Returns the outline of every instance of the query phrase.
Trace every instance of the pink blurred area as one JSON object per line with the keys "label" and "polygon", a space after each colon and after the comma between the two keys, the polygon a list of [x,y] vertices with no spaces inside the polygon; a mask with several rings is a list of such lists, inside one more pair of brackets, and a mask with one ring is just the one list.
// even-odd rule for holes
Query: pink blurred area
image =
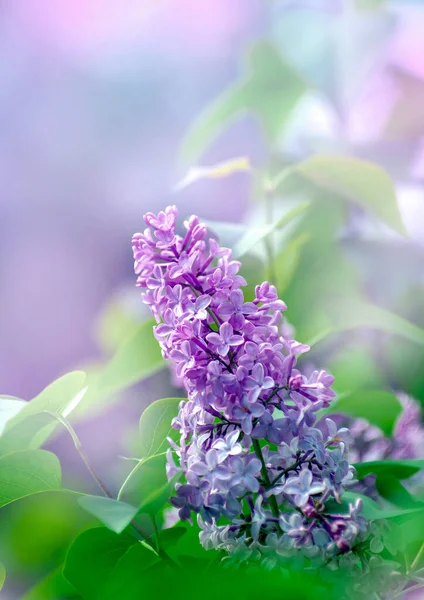
{"label": "pink blurred area", "polygon": [[[205,216],[218,218],[225,204],[228,218],[237,220],[245,202],[228,204],[228,198],[247,196],[247,179],[241,175],[225,185],[220,182],[208,187],[200,183],[194,193],[190,191],[176,198],[171,191],[179,174],[176,168],[180,142],[194,115],[237,74],[239,56],[247,39],[255,34],[261,11],[260,2],[197,0],[102,0],[19,0],[3,5],[0,27],[0,119],[2,131],[0,147],[0,391],[29,399],[57,375],[96,355],[97,349],[92,337],[93,320],[112,291],[132,279],[131,234],[143,227],[142,212],[158,209],[171,202],[180,204],[182,215],[196,211]],[[228,153],[243,145],[244,129],[238,140],[229,140]]]}
{"label": "pink blurred area", "polygon": [[152,49],[155,53],[164,54],[174,51],[195,53],[196,57],[226,53],[229,44],[240,38],[255,18],[255,12],[249,2],[238,0],[177,0],[131,0],[59,0],[54,3],[48,0],[17,0],[11,4],[10,12],[26,33],[35,40],[85,66],[92,61],[103,61],[115,53],[132,52],[136,49]]}
{"label": "pink blurred area", "polygon": [[[92,333],[94,319],[112,292],[125,284],[133,285],[130,235],[142,227],[141,214],[175,202],[183,215],[194,212],[211,219],[233,221],[241,220],[249,202],[249,177],[242,173],[225,180],[200,182],[176,196],[171,190],[182,174],[177,167],[181,139],[200,110],[238,76],[245,49],[257,38],[268,36],[275,14],[270,7],[280,10],[280,19],[297,8],[293,3],[252,0],[16,0],[2,4],[0,29],[0,392],[30,398],[55,377],[98,354]],[[360,146],[359,153],[389,166],[404,161],[399,180],[423,176],[424,104],[415,106],[424,79],[424,9],[399,2],[394,13],[397,25],[383,51],[366,76],[348,110],[346,143]],[[326,151],[340,137],[339,124],[326,103],[325,109],[306,103],[296,118],[300,125],[288,141],[289,150]],[[245,154],[258,163],[263,156],[262,141],[256,126],[246,119],[221,136],[204,157],[206,164]],[[415,123],[407,122],[390,138],[381,135],[396,108],[410,116],[409,102],[417,112]],[[299,54],[309,36],[301,19],[299,29],[293,32]],[[395,67],[407,73],[407,83],[396,74]],[[319,16],[319,2],[310,2]],[[381,152],[373,146],[383,139]],[[325,61],[316,69],[329,70]]]}

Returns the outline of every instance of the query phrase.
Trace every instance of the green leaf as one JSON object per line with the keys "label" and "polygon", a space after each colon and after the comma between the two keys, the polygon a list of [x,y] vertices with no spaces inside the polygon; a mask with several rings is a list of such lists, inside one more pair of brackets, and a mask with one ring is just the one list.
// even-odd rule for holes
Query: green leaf
{"label": "green leaf", "polygon": [[163,454],[152,456],[140,462],[132,471],[127,478],[120,490],[118,496],[118,500],[138,507],[140,513],[146,513],[152,516],[156,515],[164,506],[171,496],[176,482],[176,478],[171,479],[168,483],[166,472],[166,457],[164,452]]}
{"label": "green leaf", "polygon": [[[259,243],[264,241],[278,231],[279,242],[282,243],[281,232],[287,239],[298,219],[302,214],[310,205],[310,202],[301,201],[296,200],[285,202],[283,211],[280,211],[280,216],[271,224],[266,224],[259,227],[257,226],[246,228],[245,232],[238,241],[230,246],[233,250],[233,257],[239,259],[255,248]],[[291,227],[286,227],[291,224]]]}
{"label": "green leaf", "polygon": [[397,335],[420,345],[424,345],[424,330],[405,319],[385,309],[362,300],[359,299],[355,300],[347,300],[340,305],[336,314],[333,315],[334,324],[315,335],[307,344],[313,345],[334,334],[358,328],[368,328],[380,330],[393,335]]}
{"label": "green leaf", "polygon": [[348,512],[348,504],[354,504],[359,497],[362,500],[363,506],[361,513],[367,520],[373,520],[392,519],[404,516],[424,513],[424,508],[404,509],[388,509],[380,507],[375,501],[365,495],[357,494],[353,492],[344,492],[341,505],[334,502],[330,502],[326,504],[333,512]]}
{"label": "green leaf", "polygon": [[387,225],[402,235],[407,235],[400,215],[393,183],[387,173],[380,166],[352,157],[332,155],[317,155],[293,167],[292,172],[298,173],[315,185],[336,195],[343,199],[358,205],[364,208]]}
{"label": "green leaf", "polygon": [[249,172],[252,168],[249,159],[246,157],[237,157],[216,164],[212,166],[205,166],[191,167],[186,175],[175,187],[175,191],[181,190],[198,181],[205,178],[215,179],[224,178],[238,172]]}
{"label": "green leaf", "polygon": [[356,417],[363,418],[380,428],[387,436],[391,436],[397,418],[402,411],[402,407],[396,396],[392,393],[382,390],[358,390],[344,395],[334,402],[332,404],[331,408],[325,410],[326,415],[333,413],[342,413]]}
{"label": "green leaf", "polygon": [[6,579],[6,571],[4,566],[3,563],[0,562],[0,592],[3,587]]}
{"label": "green leaf", "polygon": [[109,529],[119,534],[123,531],[134,518],[138,509],[123,502],[110,498],[98,496],[86,495],[78,499],[78,503],[88,512],[97,518]]}
{"label": "green leaf", "polygon": [[191,163],[199,157],[206,148],[220,133],[229,122],[249,112],[258,117],[263,129],[270,141],[276,140],[292,110],[306,89],[306,85],[296,72],[282,58],[275,49],[272,44],[267,41],[258,41],[250,52],[247,73],[241,80],[233,85],[223,93],[198,116],[189,131],[183,143],[181,151],[182,159],[186,162]]}
{"label": "green leaf", "polygon": [[83,387],[85,380],[85,373],[81,371],[71,372],[56,380],[47,387],[37,396],[29,402],[25,403],[13,418],[6,423],[3,434],[0,438],[0,453],[2,454],[27,448],[37,448],[46,442],[57,426],[56,420],[48,414],[69,415],[81,400],[85,392]]}
{"label": "green leaf", "polygon": [[162,530],[159,532],[158,536],[153,536],[153,538],[158,540],[160,547],[165,549],[169,547],[174,546],[179,543],[182,537],[187,534],[187,530],[184,526],[180,526],[176,526]]}
{"label": "green leaf", "polygon": [[0,435],[2,434],[9,420],[16,416],[24,407],[27,403],[26,401],[16,398],[9,396],[0,396]]}
{"label": "green leaf", "polygon": [[360,480],[369,474],[381,475],[380,474],[392,476],[398,479],[406,479],[410,477],[420,470],[424,468],[424,459],[413,459],[409,460],[395,460],[373,461],[354,464],[357,474],[357,476]]}
{"label": "green leaf", "polygon": [[0,507],[1,507],[27,496],[44,491],[57,490],[61,485],[61,471],[59,461],[55,455],[49,452],[42,450],[26,450],[6,455],[0,458]]}
{"label": "green leaf", "polygon": [[62,573],[62,565],[55,570],[47,575],[43,580],[38,583],[22,596],[21,600],[51,600],[59,598],[65,600],[66,598],[75,599],[77,595],[75,589],[64,577]]}
{"label": "green leaf", "polygon": [[141,324],[120,346],[110,361],[96,372],[89,381],[88,391],[78,413],[84,412],[86,414],[93,410],[96,404],[103,404],[106,397],[147,378],[164,368],[165,363],[162,357],[159,345],[153,334],[153,327],[156,323],[153,319]]}
{"label": "green leaf", "polygon": [[401,483],[398,478],[388,474],[379,474],[376,478],[376,489],[381,496],[396,506],[398,506],[404,509],[418,508],[421,507],[424,511],[424,504],[417,502]]}
{"label": "green leaf", "polygon": [[101,600],[115,600],[118,598],[124,598],[127,600],[135,599],[136,600],[145,597],[145,588],[142,573],[158,562],[158,557],[141,544],[136,544],[127,550],[127,551],[118,561],[105,582],[101,596]]}
{"label": "green leaf", "polygon": [[134,544],[138,544],[137,540],[125,532],[119,535],[103,527],[95,528],[85,531],[78,536],[71,545],[66,556],[63,572],[65,578],[83,597],[89,599],[102,598],[101,594],[105,582],[117,563]]}
{"label": "green leaf", "polygon": [[141,458],[144,458],[162,453],[168,449],[169,445],[167,441],[167,437],[177,441],[180,435],[178,431],[172,428],[171,424],[174,417],[178,416],[178,407],[183,398],[167,398],[156,401],[147,407],[141,416],[139,426],[140,443],[139,445]]}

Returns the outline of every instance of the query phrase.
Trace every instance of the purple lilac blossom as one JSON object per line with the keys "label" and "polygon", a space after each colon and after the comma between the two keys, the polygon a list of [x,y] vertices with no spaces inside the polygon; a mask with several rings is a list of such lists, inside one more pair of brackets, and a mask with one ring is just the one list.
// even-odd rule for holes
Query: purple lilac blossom
{"label": "purple lilac blossom", "polygon": [[149,227],[142,233],[135,234],[132,241],[138,287],[143,288],[142,297],[156,319],[155,336],[160,344],[164,358],[173,361],[176,375],[183,383],[189,398],[181,403],[173,425],[181,434],[179,445],[170,440],[167,470],[168,478],[180,471],[186,480],[176,484],[176,495],[170,501],[179,511],[180,518],[190,520],[195,513],[201,528],[200,540],[204,547],[224,550],[237,560],[269,557],[269,548],[278,548],[277,554],[284,557],[289,553],[326,561],[349,551],[367,526],[360,514],[360,501],[348,514],[328,509],[327,500],[340,501],[345,487],[354,481],[354,470],[347,460],[347,448],[343,438],[345,432],[328,419],[325,433],[314,427],[318,410],[329,406],[333,396],[333,378],[324,371],[315,371],[307,378],[297,367],[298,356],[310,348],[281,334],[285,304],[278,297],[275,287],[266,282],[256,287],[254,300],[246,303],[241,287],[247,284],[239,272],[241,264],[232,258],[232,250],[218,246],[195,215],[185,222],[186,234],[182,237],[176,234],[177,208],[169,207],[157,215],[149,213],[143,218]]}

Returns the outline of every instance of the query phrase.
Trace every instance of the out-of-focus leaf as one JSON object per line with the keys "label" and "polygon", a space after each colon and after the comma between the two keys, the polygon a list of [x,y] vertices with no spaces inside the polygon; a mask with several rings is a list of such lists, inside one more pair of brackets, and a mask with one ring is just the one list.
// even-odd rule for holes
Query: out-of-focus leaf
{"label": "out-of-focus leaf", "polygon": [[417,502],[397,478],[388,474],[381,474],[376,477],[376,488],[381,496],[396,506],[406,509],[416,508],[420,508],[424,511],[424,504]]}
{"label": "out-of-focus leaf", "polygon": [[332,404],[330,408],[325,410],[325,414],[338,413],[342,413],[356,417],[363,418],[380,428],[387,436],[391,435],[397,418],[402,411],[402,407],[396,396],[392,393],[382,390],[359,389],[351,393],[345,394]]}
{"label": "out-of-focus leaf", "polygon": [[166,548],[174,546],[179,543],[182,537],[187,533],[187,528],[178,525],[173,527],[159,531],[158,535],[152,537],[158,541],[161,548]]}
{"label": "out-of-focus leaf", "polygon": [[[318,187],[329,192],[342,199],[353,203],[367,210],[377,218],[402,235],[406,235],[406,231],[402,221],[392,180],[381,167],[363,160],[352,157],[333,155],[317,155],[292,167],[286,174],[297,173]],[[275,178],[279,181],[279,175]]]}
{"label": "out-of-focus leaf", "polygon": [[78,503],[88,512],[97,518],[109,529],[119,534],[124,530],[136,515],[138,509],[123,502],[110,498],[98,496],[86,495],[78,498]]}
{"label": "out-of-focus leaf", "polygon": [[4,566],[3,563],[0,562],[0,592],[4,584],[6,577],[6,571]]}
{"label": "out-of-focus leaf", "polygon": [[138,541],[127,533],[117,534],[103,527],[90,529],[80,534],[71,545],[66,556],[63,572],[65,579],[85,598],[90,599],[101,598],[101,591],[105,582],[113,569],[124,555]]}
{"label": "out-of-focus leaf", "polygon": [[88,390],[83,402],[80,406],[81,411],[76,411],[77,414],[90,412],[97,403],[102,403],[106,397],[138,382],[160,371],[165,365],[158,343],[153,334],[154,321],[150,320],[139,325],[129,338],[122,343],[111,360],[89,377]]}
{"label": "out-of-focus leaf", "polygon": [[140,457],[145,458],[165,452],[170,445],[167,441],[167,437],[171,437],[175,441],[179,439],[179,432],[171,427],[172,419],[178,415],[178,407],[183,398],[167,398],[156,401],[147,407],[141,416],[139,425],[140,443]]}
{"label": "out-of-focus leaf", "polygon": [[232,246],[234,257],[239,259],[257,246],[260,242],[264,242],[269,236],[275,232],[276,237],[280,237],[280,246],[281,244],[281,234],[287,239],[286,227],[290,224],[296,224],[301,214],[309,207],[310,202],[294,200],[290,202],[286,200],[284,209],[273,223],[247,228],[243,236]]}
{"label": "out-of-focus leaf", "polygon": [[227,177],[237,172],[247,172],[251,171],[251,167],[249,159],[246,157],[238,157],[221,162],[209,167],[205,166],[191,167],[185,177],[175,186],[174,190],[177,191],[183,189],[197,181],[206,178],[210,178],[214,179]]}
{"label": "out-of-focus leaf", "polygon": [[386,4],[386,0],[355,0],[354,4],[356,9],[359,11],[363,11],[376,10],[381,9]]}
{"label": "out-of-focus leaf", "polygon": [[424,459],[413,459],[409,460],[395,460],[373,461],[354,464],[359,480],[369,474],[380,475],[380,474],[394,477],[398,479],[406,479],[410,477],[420,470],[424,469]]}
{"label": "out-of-focus leaf", "polygon": [[158,563],[158,557],[141,544],[135,544],[128,549],[115,565],[104,584],[101,594],[101,600],[115,600],[118,598],[125,598],[125,600],[137,600],[145,596],[145,586],[141,574],[155,564]]}
{"label": "out-of-focus leaf", "polygon": [[[133,288],[126,295],[126,289],[114,295],[103,306],[96,320],[94,335],[96,342],[104,353],[109,356],[114,354],[122,343],[132,336],[139,325],[142,318],[143,305],[139,304],[139,299],[135,297],[137,304],[137,312],[133,309],[131,304],[134,299]],[[138,308],[140,308],[140,313],[138,313]]]}
{"label": "out-of-focus leaf", "polygon": [[57,568],[57,569],[50,573],[41,581],[33,587],[26,593],[22,596],[21,600],[52,600],[57,598],[64,599],[70,598],[75,599],[77,595],[75,588],[65,579],[62,573],[62,566]]}
{"label": "out-of-focus leaf", "polygon": [[287,289],[291,282],[299,262],[302,248],[309,238],[308,233],[303,233],[290,240],[280,253],[275,258],[275,262],[278,281],[278,289],[279,293],[283,293]]}
{"label": "out-of-focus leaf", "polygon": [[309,341],[309,345],[313,345],[330,335],[340,332],[358,328],[370,328],[379,330],[405,338],[420,345],[424,345],[424,330],[403,318],[385,309],[359,299],[355,301],[347,299],[339,308],[337,312],[333,316],[334,324],[327,329],[316,335]]}
{"label": "out-of-focus leaf", "polygon": [[59,461],[55,455],[50,452],[42,450],[23,450],[25,451],[11,453],[0,458],[0,480],[1,484],[0,495],[0,507],[30,495],[40,492],[59,489],[61,486],[61,470]]}
{"label": "out-of-focus leaf", "polygon": [[166,474],[166,458],[165,453],[158,455],[152,456],[140,462],[132,471],[127,478],[120,490],[118,496],[118,500],[138,507],[139,513],[146,513],[153,516],[159,512],[163,507],[172,494],[175,483],[175,480],[168,481]]}
{"label": "out-of-focus leaf", "polygon": [[66,416],[73,412],[81,401],[87,389],[83,387],[85,380],[85,373],[81,371],[74,371],[63,376],[52,383],[47,387],[36,397],[22,406],[15,416],[9,419],[0,438],[0,454],[21,450],[25,448],[36,448],[44,444],[57,427],[57,422],[49,413]]}
{"label": "out-of-focus leaf", "polygon": [[342,497],[342,505],[338,504],[332,501],[328,503],[328,507],[332,509],[333,511],[348,512],[349,504],[354,504],[359,497],[362,501],[363,507],[361,513],[367,520],[372,520],[393,519],[404,516],[417,514],[417,518],[424,516],[424,508],[403,509],[389,509],[383,508],[373,500],[365,495],[357,494],[353,492],[345,492]]}
{"label": "out-of-focus leaf", "polygon": [[328,364],[329,371],[335,378],[334,388],[339,394],[353,391],[353,390],[377,387],[383,387],[383,378],[375,359],[372,355],[371,350],[367,344],[357,344],[351,343],[345,348],[341,349]]}
{"label": "out-of-focus leaf", "polygon": [[228,123],[238,117],[250,112],[258,117],[266,134],[271,141],[277,139],[290,113],[306,89],[305,83],[293,69],[285,62],[272,45],[266,41],[259,41],[253,48],[249,56],[248,74],[239,82],[229,88],[197,117],[183,142],[181,154],[184,161],[191,163],[198,158],[209,144],[215,139]]}
{"label": "out-of-focus leaf", "polygon": [[26,401],[14,397],[6,396],[0,396],[0,435],[2,434],[6,426],[7,422],[18,414],[27,403]]}

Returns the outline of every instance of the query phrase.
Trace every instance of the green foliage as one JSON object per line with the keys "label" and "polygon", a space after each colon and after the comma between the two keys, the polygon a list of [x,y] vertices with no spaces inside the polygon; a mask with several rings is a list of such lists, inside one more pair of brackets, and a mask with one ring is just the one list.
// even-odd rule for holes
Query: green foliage
{"label": "green foliage", "polygon": [[161,510],[172,494],[176,481],[175,477],[168,482],[166,475],[166,457],[164,452],[163,454],[152,456],[144,460],[139,462],[129,475],[120,490],[118,496],[118,500],[129,504],[138,507],[138,512],[147,514],[153,517]]}
{"label": "green foliage", "polygon": [[101,598],[108,577],[119,561],[134,544],[139,544],[136,539],[127,533],[117,534],[104,528],[94,528],[85,531],[77,537],[71,545],[66,556],[63,572],[64,578],[85,598],[90,599]]}
{"label": "green foliage", "polygon": [[139,325],[133,333],[121,343],[110,361],[96,369],[88,379],[88,390],[83,403],[76,411],[77,415],[87,415],[104,405],[104,401],[107,397],[144,379],[158,372],[164,367],[164,363],[159,346],[153,334],[154,321],[150,320]]}
{"label": "green foliage", "polygon": [[0,435],[2,434],[9,420],[16,416],[25,405],[27,404],[26,401],[14,397],[8,396],[0,396]]}
{"label": "green foliage", "polygon": [[356,158],[345,156],[334,156],[318,155],[296,165],[293,170],[320,188],[333,194],[342,199],[355,204],[367,210],[377,218],[399,233],[405,235],[406,231],[402,222],[398,206],[393,182],[384,170],[376,165]]}
{"label": "green foliage", "polygon": [[345,394],[331,404],[331,408],[325,410],[325,414],[340,412],[355,417],[360,417],[379,427],[387,436],[391,435],[397,418],[401,412],[402,408],[400,402],[394,394],[383,390],[363,389],[359,389],[353,392]]}
{"label": "green foliage", "polygon": [[2,588],[6,579],[6,571],[4,566],[0,561],[0,592]]}
{"label": "green foliage", "polygon": [[173,418],[177,416],[178,412],[178,406],[183,399],[179,398],[167,398],[156,401],[147,407],[140,418],[139,429],[139,435],[140,439],[139,446],[141,458],[145,458],[165,452],[169,446],[167,439],[168,436],[175,441],[179,439],[179,432],[171,427],[171,423]]}
{"label": "green foliage", "polygon": [[70,414],[83,395],[83,387],[85,380],[85,373],[81,371],[76,371],[67,374],[50,384],[35,398],[21,406],[20,410],[6,424],[0,440],[0,455],[28,448],[37,448],[44,444],[55,430],[58,424],[53,415],[59,415]]}
{"label": "green foliage", "polygon": [[61,471],[60,464],[56,456],[49,452],[42,450],[25,450],[20,452],[15,452],[7,455],[0,458],[0,480],[2,483],[0,497],[0,507],[30,495],[46,491],[59,489],[61,486]]}
{"label": "green foliage", "polygon": [[183,160],[187,162],[192,162],[198,158],[209,144],[213,141],[230,121],[249,112],[257,116],[269,140],[275,142],[292,110],[306,89],[306,85],[296,72],[288,65],[268,41],[260,41],[255,44],[248,57],[248,73],[238,82],[234,84],[200,114],[194,122],[184,141],[181,152]]}
{"label": "green foliage", "polygon": [[397,479],[406,479],[410,477],[420,470],[424,468],[424,459],[412,459],[408,460],[391,460],[373,461],[355,464],[358,478],[362,479],[364,477],[369,474],[376,474],[374,475],[386,474],[396,478]]}
{"label": "green foliage", "polygon": [[137,512],[137,508],[111,498],[89,495],[85,495],[78,499],[80,506],[97,518],[110,530],[118,534],[122,532],[134,518]]}
{"label": "green foliage", "polygon": [[65,599],[70,598],[74,599],[78,597],[75,589],[64,577],[62,573],[62,566],[60,566],[50,573],[41,581],[30,589],[27,593],[22,596],[22,600],[42,600]]}

